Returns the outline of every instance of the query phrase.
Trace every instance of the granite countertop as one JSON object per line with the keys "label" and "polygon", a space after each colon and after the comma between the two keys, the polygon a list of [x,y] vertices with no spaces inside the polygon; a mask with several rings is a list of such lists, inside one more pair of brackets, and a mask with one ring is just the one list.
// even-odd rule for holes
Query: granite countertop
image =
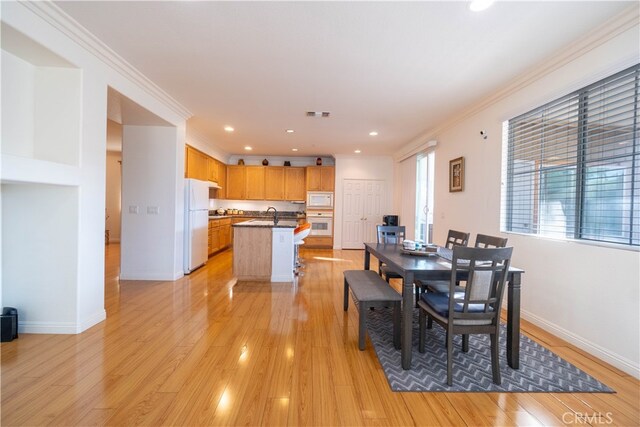
{"label": "granite countertop", "polygon": [[272,220],[260,220],[254,219],[250,220],[234,224],[233,223],[233,227],[250,227],[273,228],[295,228],[298,226],[297,221],[293,220],[279,220],[276,226]]}

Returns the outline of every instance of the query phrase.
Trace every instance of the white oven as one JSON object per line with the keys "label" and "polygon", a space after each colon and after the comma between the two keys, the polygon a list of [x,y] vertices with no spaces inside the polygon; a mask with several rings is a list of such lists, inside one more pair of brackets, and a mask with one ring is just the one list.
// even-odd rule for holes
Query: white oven
{"label": "white oven", "polygon": [[327,237],[331,237],[333,234],[333,213],[330,211],[307,211],[306,217],[307,221],[311,226],[310,236]]}
{"label": "white oven", "polygon": [[307,192],[307,209],[311,208],[320,209],[333,209],[333,192]]}

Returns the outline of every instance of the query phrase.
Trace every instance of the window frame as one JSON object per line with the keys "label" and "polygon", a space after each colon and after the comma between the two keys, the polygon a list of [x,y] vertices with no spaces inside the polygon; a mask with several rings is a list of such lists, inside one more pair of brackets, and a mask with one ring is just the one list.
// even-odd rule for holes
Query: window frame
{"label": "window frame", "polygon": [[[640,171],[640,64],[636,64],[609,76],[530,110],[503,122],[503,169],[500,228],[501,232],[552,240],[569,241],[636,251],[640,251],[640,239],[637,235],[640,223],[637,218],[637,198],[640,198],[640,187],[637,183]],[[586,180],[590,167],[597,168],[598,162],[604,162],[602,168],[612,164],[615,159],[630,160],[629,170],[631,194],[628,199],[622,198],[623,228],[625,219],[629,219],[629,230],[623,233],[624,242],[614,242],[615,237],[601,232],[599,240],[597,233],[588,233],[588,219],[584,216],[588,210],[585,206],[587,202],[585,194],[590,185],[598,185]],[[624,96],[628,91],[630,102],[631,124],[630,139],[632,145],[629,153],[608,153],[601,159],[588,159],[589,144],[598,140],[589,133],[589,121],[598,124],[598,119],[590,116],[589,102],[593,98],[597,100],[597,89],[602,89],[604,94],[608,95],[606,86],[627,75],[631,88],[623,91]],[[528,160],[518,159],[515,151],[518,143],[526,145],[528,136],[515,139],[517,131],[526,134],[526,119],[535,120],[535,114],[541,114],[541,120],[534,133],[536,137],[544,138],[545,126],[551,126],[556,107],[568,109],[570,114],[566,121],[577,120],[576,136],[571,135],[571,140],[575,145],[575,159],[560,168],[541,163],[537,165],[532,161],[531,171],[518,172],[518,160],[524,163]],[[552,236],[552,230],[542,227],[541,218],[542,200],[544,196],[542,189],[545,173],[551,170],[558,170],[575,168],[575,186],[569,194],[573,200],[573,230],[565,228],[565,237]],[[529,197],[531,201],[531,222],[514,231],[514,221],[520,219],[513,214],[520,205],[513,199],[519,196]],[[546,141],[547,145],[542,141],[535,145],[536,153],[543,154],[545,149],[556,149],[561,147],[560,137]],[[608,113],[617,109],[614,105],[616,101],[613,97],[602,102],[601,111]],[[519,176],[528,177],[533,184],[529,195],[522,184],[517,184]],[[573,98],[577,100],[577,108],[575,112],[570,109]],[[608,142],[603,146],[613,151],[611,147],[615,142]],[[606,201],[606,197],[600,195],[594,201]],[[524,130],[517,129],[518,125],[525,125]],[[552,117],[545,118],[545,112]],[[622,188],[623,194],[627,188]]]}

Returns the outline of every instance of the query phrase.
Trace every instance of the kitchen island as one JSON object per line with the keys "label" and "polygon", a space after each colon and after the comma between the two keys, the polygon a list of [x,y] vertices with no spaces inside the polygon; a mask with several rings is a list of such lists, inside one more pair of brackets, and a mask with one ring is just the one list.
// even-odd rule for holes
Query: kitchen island
{"label": "kitchen island", "polygon": [[297,225],[296,221],[281,220],[276,223],[271,220],[252,220],[233,224],[234,241],[233,266],[234,275],[241,281],[293,282],[294,277],[294,255],[293,232]]}

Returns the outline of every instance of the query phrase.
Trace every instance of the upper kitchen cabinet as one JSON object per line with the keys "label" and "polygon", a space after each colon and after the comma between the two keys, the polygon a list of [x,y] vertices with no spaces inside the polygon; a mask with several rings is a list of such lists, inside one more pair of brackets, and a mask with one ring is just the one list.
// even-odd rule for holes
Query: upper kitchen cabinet
{"label": "upper kitchen cabinet", "polygon": [[218,182],[219,174],[219,162],[214,159],[210,157],[207,157],[206,162],[207,160],[207,180],[214,182]]}
{"label": "upper kitchen cabinet", "polygon": [[284,167],[284,200],[293,201],[304,201],[306,198],[305,175],[305,168],[299,167]]}
{"label": "upper kitchen cabinet", "polygon": [[285,168],[279,166],[277,167],[269,167],[265,168],[265,183],[264,188],[265,200],[285,200]]}
{"label": "upper kitchen cabinet", "polygon": [[221,188],[216,190],[217,193],[215,198],[220,199],[226,199],[227,189],[227,167],[224,163],[220,162],[218,164],[218,183]]}
{"label": "upper kitchen cabinet", "polygon": [[308,166],[306,169],[306,191],[327,191],[334,192],[335,181],[334,174],[336,169],[332,166]]}
{"label": "upper kitchen cabinet", "polygon": [[245,199],[245,194],[246,170],[245,166],[235,165],[227,165],[226,194],[226,199],[233,199],[238,200]]}
{"label": "upper kitchen cabinet", "polygon": [[186,165],[185,168],[185,177],[201,180],[208,181],[208,156],[205,154],[187,145],[186,147],[185,160]]}
{"label": "upper kitchen cabinet", "polygon": [[245,173],[246,179],[245,194],[245,198],[249,200],[265,200],[265,166],[245,166],[246,171]]}

